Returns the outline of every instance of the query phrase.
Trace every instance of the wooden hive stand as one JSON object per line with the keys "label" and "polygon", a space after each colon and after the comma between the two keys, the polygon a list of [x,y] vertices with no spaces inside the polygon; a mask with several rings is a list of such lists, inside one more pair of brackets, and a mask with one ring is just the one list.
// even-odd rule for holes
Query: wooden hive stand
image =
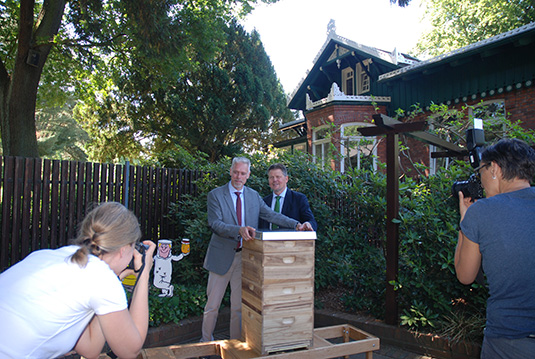
{"label": "wooden hive stand", "polygon": [[242,257],[242,340],[226,340],[149,349],[142,350],[142,359],[183,359],[214,355],[218,355],[225,359],[247,359],[268,357],[272,359],[321,359],[341,357],[366,352],[366,358],[371,359],[373,351],[378,350],[380,346],[378,338],[349,325],[342,325],[314,329],[314,255],[316,232],[277,231],[263,232],[257,231],[257,239],[244,242]]}
{"label": "wooden hive stand", "polygon": [[143,349],[139,359],[190,359],[205,356],[216,355],[224,359],[253,359],[257,358],[280,359],[323,359],[343,357],[366,352],[366,359],[373,359],[373,352],[380,348],[380,339],[349,325],[339,325],[314,329],[314,343],[311,348],[268,355],[262,355],[247,343],[237,340],[225,340],[156,348]]}

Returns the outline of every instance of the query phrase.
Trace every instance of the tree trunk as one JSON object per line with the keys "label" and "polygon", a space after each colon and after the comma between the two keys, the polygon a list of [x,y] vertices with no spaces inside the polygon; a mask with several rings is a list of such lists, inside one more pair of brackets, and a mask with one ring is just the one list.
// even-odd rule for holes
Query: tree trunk
{"label": "tree trunk", "polygon": [[34,13],[35,0],[21,0],[20,11],[17,52],[12,75],[5,69],[4,64],[0,64],[0,103],[2,107],[0,113],[3,154],[9,156],[39,157],[37,145],[35,114],[36,100],[40,77],[47,58],[53,44],[53,39],[59,29],[65,6],[65,0],[45,0],[35,25],[33,11]]}

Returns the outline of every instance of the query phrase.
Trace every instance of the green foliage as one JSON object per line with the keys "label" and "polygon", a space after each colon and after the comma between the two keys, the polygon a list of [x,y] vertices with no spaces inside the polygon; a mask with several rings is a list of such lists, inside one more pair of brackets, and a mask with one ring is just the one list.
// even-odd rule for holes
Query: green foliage
{"label": "green foliage", "polygon": [[[266,172],[269,165],[276,162],[283,162],[289,168],[289,187],[306,194],[319,225],[316,244],[315,285],[318,291],[325,288],[340,288],[343,301],[348,311],[366,311],[380,318],[384,315],[385,275],[386,264],[382,244],[386,239],[386,178],[384,174],[358,170],[352,170],[343,174],[318,168],[306,154],[271,153],[251,155],[252,172],[247,184],[264,196],[270,192]],[[394,284],[398,291],[399,306],[403,323],[419,329],[438,326],[441,318],[451,313],[454,303],[465,303],[467,308],[484,308],[487,294],[485,288],[479,285],[465,286],[459,283],[454,274],[453,256],[456,243],[459,219],[456,202],[451,195],[451,187],[454,180],[467,178],[471,169],[465,163],[458,163],[432,177],[419,179],[404,178],[400,185],[400,215],[399,272],[398,281]],[[226,159],[209,167],[210,174],[198,181],[200,196],[185,198],[173,207],[173,217],[192,242],[192,252],[187,260],[194,266],[202,266],[205,251],[211,234],[206,221],[206,194],[212,189],[229,181],[230,159]],[[206,271],[201,270],[192,272],[190,281],[206,283]]]}
{"label": "green foliage", "polygon": [[[83,101],[81,115],[77,119],[94,140],[87,148],[91,160],[112,161],[118,158],[143,159],[146,155],[138,143],[154,133],[140,133],[141,125],[165,118],[165,111],[143,111],[142,105],[156,101],[162,103],[166,93],[172,92],[174,86],[188,80],[187,74],[201,70],[205,64],[215,65],[221,59],[215,58],[229,42],[226,30],[233,19],[247,14],[259,3],[273,3],[278,0],[229,0],[196,1],[174,0],[166,1],[144,0],[133,1],[113,0],[103,2],[99,0],[75,1],[48,0],[44,1],[0,1],[0,87],[7,91],[0,91],[0,119],[2,123],[3,146],[7,154],[38,156],[35,132],[34,107],[44,112],[56,107],[61,108],[70,96]],[[255,115],[254,119],[264,120],[271,116],[281,117],[269,107],[256,106],[250,108]],[[37,52],[35,67],[27,66],[15,66],[15,60],[25,61],[28,49]],[[276,98],[273,88],[257,86],[257,91]],[[262,73],[256,83],[263,85],[263,79],[276,79],[272,68],[270,78]],[[242,57],[263,64],[263,60],[246,53]],[[116,157],[109,148],[122,151]],[[261,44],[257,36],[253,40],[261,49]],[[27,18],[18,24],[22,13]],[[169,141],[166,136],[162,136],[161,142]],[[231,144],[238,148],[239,139]]]}
{"label": "green foliage", "polygon": [[89,138],[87,134],[74,119],[72,115],[72,110],[74,105],[71,101],[61,108],[50,108],[44,111],[37,111],[36,115],[37,119],[37,127],[39,155],[46,158],[79,161],[88,161],[83,149],[83,145]]}
{"label": "green foliage", "polygon": [[189,283],[186,285],[174,285],[174,297],[159,297],[160,291],[159,289],[152,287],[149,294],[149,306],[150,310],[149,321],[149,325],[152,327],[167,323],[176,323],[189,317],[201,315],[206,302],[205,287],[198,283]]}
{"label": "green foliage", "polygon": [[[78,119],[90,135],[92,140],[87,147],[92,156],[109,161],[114,154],[110,148],[130,153],[130,158],[151,157],[165,165],[180,165],[181,159],[191,162],[185,155],[188,151],[194,159],[203,156],[212,163],[224,155],[231,157],[244,150],[258,149],[278,140],[281,136],[278,126],[281,122],[293,119],[292,113],[286,108],[284,93],[257,32],[249,34],[235,21],[219,22],[213,33],[212,46],[217,45],[209,57],[198,53],[192,54],[191,64],[175,67],[171,70],[158,72],[151,68],[149,73],[142,67],[128,67],[125,71],[123,62],[130,62],[130,58],[110,58],[111,63],[99,64],[98,70],[90,75],[91,83],[84,86]],[[174,56],[179,57],[185,54],[178,50]]]}
{"label": "green foliage", "polygon": [[[154,109],[163,117],[149,128],[157,137],[156,147],[162,147],[170,140],[183,146],[191,151],[199,151],[208,155],[208,159],[213,162],[223,156],[231,157],[248,148],[260,148],[272,142],[281,119],[291,120],[292,115],[285,105],[284,95],[269,59],[256,32],[249,34],[236,22],[231,22],[225,29],[225,45],[212,61],[201,62],[197,70],[185,73],[164,93],[155,93],[156,97],[162,97]],[[160,142],[165,138],[165,143]]]}
{"label": "green foliage", "polygon": [[404,314],[402,318],[403,323],[414,327],[434,326],[439,317],[452,311],[452,303],[461,300],[470,304],[472,308],[485,308],[487,290],[480,285],[464,286],[456,280],[454,268],[454,253],[457,239],[459,215],[457,209],[458,203],[450,191],[454,180],[467,178],[470,172],[469,166],[460,162],[454,164],[447,170],[441,170],[434,176],[416,181],[408,178],[400,186],[400,241],[399,276],[395,286],[398,291],[398,303]]}
{"label": "green foliage", "polygon": [[[203,268],[204,256],[206,252],[211,233],[207,224],[207,216],[206,197],[207,193],[201,193],[198,197],[186,196],[178,203],[171,205],[169,217],[175,219],[181,233],[184,233],[184,238],[190,238],[190,253],[186,259],[180,261],[180,271],[173,271],[173,283],[184,283],[188,282],[193,283],[206,282],[208,273]],[[189,275],[185,276],[186,272]]]}
{"label": "green foliage", "polygon": [[[267,177],[267,169],[272,163],[283,162],[289,170],[289,187],[306,194],[319,226],[317,233],[315,273],[315,286],[317,291],[327,288],[338,290],[348,311],[365,311],[381,319],[384,315],[386,261],[383,250],[386,239],[386,175],[381,172],[375,173],[366,170],[350,169],[343,174],[318,167],[306,153],[270,152],[266,154],[257,153],[251,156],[252,172],[247,184],[264,196],[270,193]],[[397,291],[401,323],[414,329],[452,332],[456,321],[463,323],[473,317],[480,317],[485,311],[488,289],[482,284],[462,285],[456,278],[454,267],[454,253],[458,235],[458,200],[451,194],[453,181],[467,179],[473,170],[467,162],[454,161],[431,177],[401,177],[399,187],[399,217],[395,220],[399,225],[399,269],[397,281],[391,283]],[[192,253],[188,259],[195,265],[202,266],[203,257],[211,234],[206,221],[206,195],[211,189],[229,182],[230,157],[203,168],[210,173],[198,181],[199,197],[186,197],[173,207],[173,217],[184,233],[192,239]],[[465,124],[460,114],[438,105],[434,110],[441,115],[434,117],[437,133],[450,127],[450,140],[463,144],[461,136]],[[489,140],[503,136],[520,138],[535,144],[533,133],[520,129],[519,123],[510,123],[505,117],[498,116],[491,119],[500,131],[494,131],[489,127]],[[191,275],[195,281],[205,282],[206,271],[200,270]],[[464,332],[471,337],[477,337],[479,328],[476,320],[471,329]]]}
{"label": "green foliage", "polygon": [[416,55],[425,56],[437,56],[508,31],[535,21],[535,6],[532,0],[428,0],[424,1],[426,8],[425,18],[430,20],[431,29],[421,37],[415,49]]}
{"label": "green foliage", "polygon": [[409,310],[405,309],[404,314],[400,316],[401,321],[401,325],[406,325],[412,328],[416,328],[435,327],[435,323],[438,318],[438,314],[434,313],[430,308],[426,308],[424,304],[420,302],[421,303],[417,303],[418,306],[413,305]]}
{"label": "green foliage", "polygon": [[381,250],[371,245],[357,232],[351,228],[343,227],[335,227],[320,237],[316,243],[316,262],[315,285],[317,289],[330,288],[344,288],[344,294],[341,298],[346,307],[350,310],[370,312],[380,318],[384,315],[383,305],[377,305],[377,301],[384,303],[384,295],[385,261]]}

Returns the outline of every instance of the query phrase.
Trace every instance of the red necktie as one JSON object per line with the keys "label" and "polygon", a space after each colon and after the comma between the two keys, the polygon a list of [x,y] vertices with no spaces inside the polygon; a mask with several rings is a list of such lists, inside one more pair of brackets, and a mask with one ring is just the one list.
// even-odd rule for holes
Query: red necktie
{"label": "red necktie", "polygon": [[[235,192],[236,196],[237,194],[236,209],[236,213],[238,221],[238,225],[241,226],[242,222],[242,208],[241,203],[240,192]],[[241,237],[240,240],[238,243],[236,250],[237,252],[241,247],[242,243],[241,242]]]}
{"label": "red necktie", "polygon": [[237,196],[236,207],[236,211],[238,223],[241,227],[242,221],[242,207],[241,203],[240,192],[235,192],[236,196]]}

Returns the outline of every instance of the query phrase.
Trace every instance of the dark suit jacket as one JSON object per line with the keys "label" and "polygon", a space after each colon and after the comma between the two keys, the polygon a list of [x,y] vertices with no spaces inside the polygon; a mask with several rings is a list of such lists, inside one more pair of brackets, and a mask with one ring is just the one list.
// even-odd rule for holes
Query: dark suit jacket
{"label": "dark suit jacket", "polygon": [[[209,192],[207,199],[208,215],[208,224],[212,231],[211,239],[207,251],[204,263],[204,268],[221,275],[225,274],[229,269],[234,259],[235,250],[240,240],[239,231],[240,227],[238,223],[235,209],[231,195],[229,191],[228,183]],[[275,212],[268,206],[264,202],[258,193],[254,190],[248,187],[244,186],[242,200],[244,203],[245,226],[250,226],[258,230],[258,225],[259,217],[286,228],[295,228],[298,221]]]}
{"label": "dark suit jacket", "polygon": [[[317,223],[310,208],[309,203],[306,196],[299,192],[293,191],[288,188],[285,196],[281,213],[300,222],[300,223],[309,222],[315,231],[317,230]],[[269,229],[269,222],[260,218],[259,229]],[[273,192],[271,194],[263,198],[264,202],[271,208],[273,197]]]}

